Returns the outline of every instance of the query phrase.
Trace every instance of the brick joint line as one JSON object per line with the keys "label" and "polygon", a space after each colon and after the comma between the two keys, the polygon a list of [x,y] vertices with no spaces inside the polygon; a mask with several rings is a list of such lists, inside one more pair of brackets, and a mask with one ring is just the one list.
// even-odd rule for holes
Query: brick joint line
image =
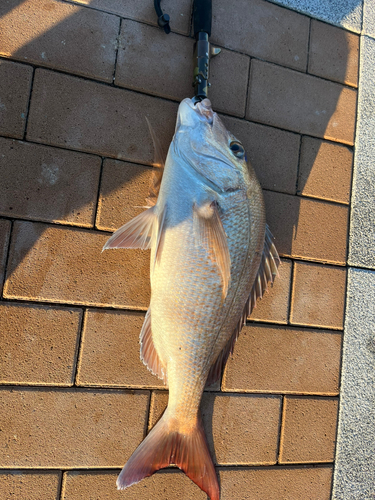
{"label": "brick joint line", "polygon": [[32,96],[34,82],[35,74],[35,68],[33,68],[33,70],[30,85],[28,101],[27,106],[25,121],[24,129],[23,140],[25,140],[27,132],[28,123],[30,108]]}
{"label": "brick joint line", "polygon": [[299,139],[299,146],[298,155],[297,168],[296,177],[295,196],[303,196],[298,194],[298,189],[300,173],[301,156],[302,146],[302,137],[304,136],[300,136]]}
{"label": "brick joint line", "polygon": [[103,176],[103,170],[105,158],[103,156],[102,158],[100,168],[99,180],[95,206],[95,210],[93,216],[93,223],[94,229],[100,231],[97,226],[98,222],[98,214],[100,197],[102,180]]}
{"label": "brick joint line", "polygon": [[309,74],[308,70],[309,66],[310,50],[311,45],[312,29],[312,18],[309,18],[309,31],[307,43],[307,52],[306,65],[306,69],[305,73],[308,74]]}
{"label": "brick joint line", "polygon": [[83,334],[83,330],[85,326],[87,313],[86,309],[81,310],[81,314],[77,337],[76,346],[73,365],[72,370],[72,378],[73,386],[77,386],[78,369],[81,362],[82,340]]}
{"label": "brick joint line", "polygon": [[116,43],[115,60],[114,64],[114,68],[112,78],[112,82],[114,86],[115,84],[115,78],[117,67],[117,63],[118,55],[120,47],[120,38],[122,27],[122,18],[120,18],[118,34],[117,33]]}
{"label": "brick joint line", "polygon": [[279,464],[281,449],[281,436],[282,430],[283,416],[283,412],[285,396],[284,395],[281,397],[280,410],[279,422],[278,431],[278,439],[276,449],[276,460],[277,464]]}
{"label": "brick joint line", "polygon": [[3,283],[1,283],[1,299],[4,300],[4,290],[7,277],[7,271],[10,254],[11,241],[13,229],[13,222],[14,221],[10,220],[11,224],[10,226],[8,240],[7,244],[6,257],[4,263]]}

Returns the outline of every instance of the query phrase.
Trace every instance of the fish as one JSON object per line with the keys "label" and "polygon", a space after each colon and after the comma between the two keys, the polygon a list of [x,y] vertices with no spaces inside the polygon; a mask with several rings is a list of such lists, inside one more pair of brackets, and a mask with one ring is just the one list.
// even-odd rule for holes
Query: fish
{"label": "fish", "polygon": [[199,102],[186,98],[179,104],[175,132],[163,167],[160,147],[152,130],[158,167],[152,180],[146,209],[115,232],[102,249],[129,248],[151,249],[150,266],[151,300],[140,335],[140,357],[149,370],[163,380],[169,389],[168,406],[160,419],[134,452],[123,468],[117,480],[117,489],[124,489],[159,470],[174,463],[213,500],[219,500],[220,494],[218,481],[207,443],[200,413],[200,404],[204,388],[218,380],[241,330],[257,301],[264,293],[277,274],[280,261],[271,233],[267,225],[262,190],[251,165],[247,162],[245,150],[241,142],[228,131],[207,98]]}

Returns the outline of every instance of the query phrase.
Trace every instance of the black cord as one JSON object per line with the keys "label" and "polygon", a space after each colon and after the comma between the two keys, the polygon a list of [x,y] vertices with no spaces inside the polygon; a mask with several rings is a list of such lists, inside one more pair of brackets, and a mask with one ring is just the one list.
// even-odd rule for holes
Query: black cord
{"label": "black cord", "polygon": [[168,34],[172,31],[169,24],[170,18],[168,14],[163,14],[160,4],[161,0],[154,0],[154,6],[156,13],[158,17],[158,23],[159,27],[163,28],[166,34]]}

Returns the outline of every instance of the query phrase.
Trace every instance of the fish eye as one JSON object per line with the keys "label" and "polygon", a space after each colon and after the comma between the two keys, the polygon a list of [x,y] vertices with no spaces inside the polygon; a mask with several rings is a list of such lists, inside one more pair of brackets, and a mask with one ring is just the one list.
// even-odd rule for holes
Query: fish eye
{"label": "fish eye", "polygon": [[229,146],[234,155],[238,158],[244,158],[245,154],[245,151],[242,145],[242,144],[237,141],[232,141]]}

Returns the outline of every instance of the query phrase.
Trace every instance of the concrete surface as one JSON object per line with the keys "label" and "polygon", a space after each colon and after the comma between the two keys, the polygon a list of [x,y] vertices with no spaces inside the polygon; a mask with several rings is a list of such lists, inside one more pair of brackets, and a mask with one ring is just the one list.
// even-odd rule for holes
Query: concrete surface
{"label": "concrete surface", "polygon": [[333,500],[371,500],[375,495],[375,378],[375,338],[374,334],[375,314],[375,272],[355,268],[349,269],[348,276],[347,305],[344,340],[339,422]]}
{"label": "concrete surface", "polygon": [[365,36],[361,36],[360,84],[358,98],[358,115],[355,150],[351,221],[349,252],[349,264],[353,266],[375,269],[375,160],[375,69],[375,40]]}
{"label": "concrete surface", "polygon": [[[362,0],[269,0],[273,2],[306,14],[331,24],[337,25],[357,33],[361,33],[362,19],[362,12],[363,8],[362,4]],[[370,3],[372,0],[368,0]]]}
{"label": "concrete surface", "polygon": [[364,0],[363,25],[363,34],[370,36],[374,38],[375,38],[375,3],[371,0]]}

